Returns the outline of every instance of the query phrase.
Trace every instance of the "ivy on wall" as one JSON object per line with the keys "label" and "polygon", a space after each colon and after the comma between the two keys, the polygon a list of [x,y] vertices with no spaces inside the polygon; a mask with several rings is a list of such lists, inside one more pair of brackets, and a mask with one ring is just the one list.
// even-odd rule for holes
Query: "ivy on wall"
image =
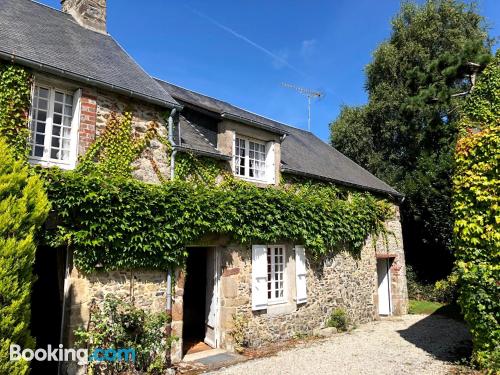
{"label": "ivy on wall", "polygon": [[85,173],[96,172],[105,175],[120,177],[130,177],[132,173],[132,164],[146,148],[152,139],[157,138],[166,144],[168,142],[158,134],[159,125],[155,122],[151,122],[142,137],[139,137],[133,133],[132,126],[133,115],[131,111],[126,111],[122,116],[114,112],[110,114],[103,132],[90,147],[86,153],[82,158],[77,168],[80,172]]}
{"label": "ivy on wall", "polygon": [[28,141],[29,134],[28,119],[28,111],[30,106],[32,77],[31,73],[19,66],[0,62],[0,134],[6,141],[17,157],[27,157],[28,153]]}
{"label": "ivy on wall", "polygon": [[462,308],[464,316],[470,327],[474,343],[474,359],[481,367],[490,368],[492,372],[500,371],[500,188],[500,52],[493,62],[484,70],[466,104],[460,127],[461,134],[456,147],[456,170],[454,178],[453,210],[455,217],[454,231],[456,246],[456,273],[458,277],[459,295],[458,301]]}
{"label": "ivy on wall", "polygon": [[103,176],[95,173],[89,174],[53,170],[46,172],[48,193],[59,218],[59,228],[47,232],[47,239],[55,246],[70,243],[75,250],[75,263],[81,270],[89,272],[99,267],[106,269],[143,268],[164,270],[184,263],[185,245],[195,242],[210,233],[229,234],[236,241],[246,244],[254,242],[273,243],[286,240],[302,243],[316,256],[324,254],[341,245],[355,253],[359,252],[369,234],[379,234],[388,215],[387,207],[368,194],[354,193],[349,200],[339,199],[324,200],[322,194],[302,194],[292,189],[260,188],[245,182],[229,179],[218,185],[194,184],[188,181],[174,181],[156,185],[148,184],[128,178]]}
{"label": "ivy on wall", "polygon": [[175,162],[175,177],[177,180],[190,181],[194,183],[215,184],[218,177],[227,177],[228,168],[226,168],[227,162],[225,163],[222,161],[207,157],[198,157],[193,154],[184,152],[177,154]]}

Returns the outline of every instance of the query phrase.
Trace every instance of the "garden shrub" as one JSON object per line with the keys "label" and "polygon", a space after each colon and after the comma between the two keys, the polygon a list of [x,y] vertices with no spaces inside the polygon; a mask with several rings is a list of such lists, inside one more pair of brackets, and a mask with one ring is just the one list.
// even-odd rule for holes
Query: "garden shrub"
{"label": "garden shrub", "polygon": [[46,219],[50,207],[42,182],[38,176],[31,173],[30,167],[23,161],[14,159],[13,153],[4,140],[0,136],[0,374],[27,374],[29,370],[29,364],[23,360],[14,362],[9,360],[9,348],[11,344],[18,344],[24,349],[35,347],[34,339],[30,335],[29,327],[30,321],[30,294],[33,281],[32,268],[34,263],[36,246],[34,237],[37,230]]}
{"label": "garden shrub", "polygon": [[466,102],[460,126],[460,134],[455,153],[456,169],[454,180],[453,211],[455,218],[454,230],[456,246],[456,260],[455,271],[457,276],[459,291],[458,300],[471,331],[474,347],[473,359],[476,364],[493,372],[500,371],[500,184],[500,55],[498,51],[495,59],[488,65],[479,78],[477,84]]}
{"label": "garden shrub", "polygon": [[332,312],[327,321],[326,325],[329,327],[333,327],[337,329],[339,331],[348,331],[349,321],[347,314],[345,310],[341,308],[337,308]]}
{"label": "garden shrub", "polygon": [[108,362],[104,365],[99,361],[90,362],[89,367],[94,375],[103,375],[137,371],[157,375],[164,374],[167,367],[165,357],[165,353],[175,338],[171,337],[167,339],[164,334],[165,327],[169,320],[167,313],[154,313],[145,311],[111,294],[106,296],[102,306],[92,303],[90,310],[90,318],[88,329],[80,328],[75,331],[76,345],[81,347],[88,348],[91,354],[95,348],[106,349],[134,349],[136,354],[135,361],[124,361]]}

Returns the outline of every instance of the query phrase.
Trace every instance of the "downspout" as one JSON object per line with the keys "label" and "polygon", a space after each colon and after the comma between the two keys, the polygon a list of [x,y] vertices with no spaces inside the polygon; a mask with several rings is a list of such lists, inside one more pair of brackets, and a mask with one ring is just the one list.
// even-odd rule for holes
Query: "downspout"
{"label": "downspout", "polygon": [[173,135],[173,131],[174,117],[177,111],[176,107],[172,110],[168,119],[168,136],[169,142],[172,148],[172,151],[170,163],[170,179],[173,180],[175,173],[175,157],[177,153],[177,151],[175,148],[176,145],[174,141]]}
{"label": "downspout", "polygon": [[[166,300],[166,312],[169,322],[167,322],[165,332],[168,345],[166,352],[166,358],[167,366],[170,367],[171,365],[171,343],[170,341],[172,329],[172,271],[170,267],[167,271]],[[175,148],[175,144],[173,135],[174,119],[177,109],[173,108],[169,115],[168,122],[168,137],[172,150],[170,164],[170,180],[173,181],[175,174],[175,158],[177,151]]]}

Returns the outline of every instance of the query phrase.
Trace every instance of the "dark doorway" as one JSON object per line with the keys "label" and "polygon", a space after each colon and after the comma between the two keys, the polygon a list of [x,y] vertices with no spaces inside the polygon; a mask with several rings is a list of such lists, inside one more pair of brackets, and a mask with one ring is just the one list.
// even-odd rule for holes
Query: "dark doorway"
{"label": "dark doorway", "polygon": [[185,354],[191,348],[204,342],[205,336],[205,331],[206,291],[207,269],[207,248],[190,248],[186,266],[186,276],[183,300],[183,350]]}
{"label": "dark doorway", "polygon": [[[36,347],[46,349],[49,344],[53,347],[58,347],[60,340],[60,334],[62,310],[62,304],[64,284],[65,250],[51,248],[40,246],[37,250],[35,259],[34,272],[36,279],[33,285],[31,300],[31,334],[36,340]],[[41,362],[33,361],[31,366],[33,375],[56,374],[57,372],[58,363],[53,361],[47,361]]]}

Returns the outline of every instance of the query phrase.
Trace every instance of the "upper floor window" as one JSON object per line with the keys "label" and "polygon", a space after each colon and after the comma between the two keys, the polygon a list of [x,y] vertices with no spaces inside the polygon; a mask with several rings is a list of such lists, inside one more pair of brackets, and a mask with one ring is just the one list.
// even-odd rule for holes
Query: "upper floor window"
{"label": "upper floor window", "polygon": [[271,183],[274,183],[274,148],[272,142],[267,143],[249,139],[237,135],[235,138],[234,153],[234,173],[238,176],[245,178]]}
{"label": "upper floor window", "polygon": [[34,86],[34,92],[31,111],[30,138],[30,160],[35,163],[50,165],[57,165],[63,168],[69,168],[74,167],[76,161],[77,135],[79,119],[79,91],[75,92],[70,92],[47,86],[39,85]]}

